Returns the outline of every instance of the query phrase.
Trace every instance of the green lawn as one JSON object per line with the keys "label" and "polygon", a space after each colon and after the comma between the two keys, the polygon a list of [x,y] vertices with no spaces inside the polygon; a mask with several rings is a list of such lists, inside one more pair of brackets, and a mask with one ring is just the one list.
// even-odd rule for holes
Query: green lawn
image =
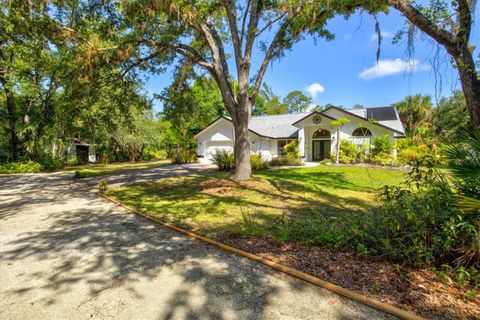
{"label": "green lawn", "polygon": [[155,182],[108,190],[109,195],[137,210],[211,237],[220,238],[226,236],[269,236],[281,241],[300,241],[306,243],[339,246],[346,242],[353,232],[361,232],[366,215],[374,215],[374,208],[378,203],[375,198],[375,190],[386,184],[392,185],[400,183],[403,179],[403,173],[399,171],[367,168],[318,166],[311,168],[268,170],[256,173],[250,182],[237,182],[230,179],[231,174],[215,172],[159,180]]}
{"label": "green lawn", "polygon": [[128,162],[117,163],[101,164],[89,164],[77,166],[73,166],[67,167],[62,170],[66,171],[74,171],[78,172],[77,177],[81,178],[97,176],[123,172],[134,170],[147,169],[159,167],[171,164],[171,160],[157,160],[159,161],[141,162],[132,163]]}

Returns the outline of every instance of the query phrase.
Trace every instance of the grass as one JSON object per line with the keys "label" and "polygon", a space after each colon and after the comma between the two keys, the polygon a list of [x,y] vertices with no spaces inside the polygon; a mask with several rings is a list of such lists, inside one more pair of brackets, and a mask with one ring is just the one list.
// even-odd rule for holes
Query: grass
{"label": "grass", "polygon": [[376,204],[375,191],[385,184],[392,185],[399,184],[403,179],[403,173],[395,170],[350,167],[319,166],[311,168],[269,170],[254,174],[252,181],[240,182],[233,181],[229,173],[210,172],[182,177],[163,179],[154,182],[109,190],[108,195],[139,211],[214,238],[233,236],[239,237],[268,236],[280,241],[299,241],[305,243],[335,247],[344,245],[352,234],[362,231],[362,225],[367,215],[373,217]]}
{"label": "grass", "polygon": [[97,176],[105,175],[115,173],[119,173],[134,170],[148,169],[155,168],[171,164],[171,160],[156,160],[158,161],[142,162],[131,163],[129,162],[116,163],[100,164],[88,164],[76,166],[70,166],[63,169],[63,171],[76,171],[76,177],[81,178]]}

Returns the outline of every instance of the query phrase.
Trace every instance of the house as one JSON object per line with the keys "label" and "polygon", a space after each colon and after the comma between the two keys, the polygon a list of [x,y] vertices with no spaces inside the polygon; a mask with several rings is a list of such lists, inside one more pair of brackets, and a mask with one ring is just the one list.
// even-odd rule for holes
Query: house
{"label": "house", "polygon": [[[374,137],[388,136],[392,141],[405,137],[405,132],[397,111],[393,106],[357,109],[344,109],[332,106],[320,112],[314,112],[299,114],[295,114],[264,116],[256,116],[252,117],[249,124],[251,151],[260,153],[267,159],[284,154],[284,146],[293,139],[298,141],[301,155],[304,161],[319,161],[330,158],[330,154],[335,151],[338,139],[337,134],[337,129],[332,125],[332,121],[344,117],[350,121],[339,128],[340,140],[347,139],[358,145],[369,144]],[[233,151],[234,139],[234,131],[231,119],[225,116],[221,116],[196,135],[198,157],[204,161],[209,161],[216,149],[227,149]],[[396,155],[396,147],[393,154]]]}

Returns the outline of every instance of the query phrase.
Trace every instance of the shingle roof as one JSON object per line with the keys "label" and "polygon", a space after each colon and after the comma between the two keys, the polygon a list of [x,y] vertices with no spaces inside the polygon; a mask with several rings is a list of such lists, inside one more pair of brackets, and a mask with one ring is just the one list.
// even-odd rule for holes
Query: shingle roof
{"label": "shingle roof", "polygon": [[250,121],[249,129],[263,136],[274,138],[294,138],[298,136],[298,132],[299,128],[292,125],[296,122],[310,113],[301,113],[299,114],[278,115],[264,116],[253,116]]}
{"label": "shingle roof", "polygon": [[[291,114],[281,115],[259,116],[254,116],[250,119],[249,126],[249,130],[254,133],[264,137],[275,138],[294,138],[298,137],[298,127],[294,126],[294,124],[307,117],[315,113],[316,112],[310,113]],[[329,107],[344,111],[349,114],[368,120],[377,120],[378,125],[382,126],[395,132],[395,135],[400,137],[405,136],[404,129],[398,114],[394,106],[387,106],[389,107],[384,107],[357,109],[342,109],[335,107]],[[223,116],[221,117],[231,122],[231,117]],[[212,124],[197,134],[196,136],[199,135]],[[321,112],[321,114],[329,109],[329,108]],[[214,124],[218,119],[211,123]],[[324,116],[329,117],[325,113]]]}
{"label": "shingle roof", "polygon": [[358,109],[343,109],[336,107],[329,107],[322,112],[324,112],[331,108],[343,111],[347,113],[366,120],[376,120],[378,125],[382,126],[386,128],[394,131],[396,137],[405,137],[405,132],[403,126],[398,113],[394,106],[387,106],[385,107],[377,107]]}

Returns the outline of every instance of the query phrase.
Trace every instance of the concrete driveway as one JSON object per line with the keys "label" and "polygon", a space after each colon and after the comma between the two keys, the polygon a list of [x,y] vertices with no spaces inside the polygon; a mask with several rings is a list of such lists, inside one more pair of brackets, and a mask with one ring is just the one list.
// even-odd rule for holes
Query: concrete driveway
{"label": "concrete driveway", "polygon": [[[72,182],[71,174],[40,174],[16,176],[0,176],[0,319],[384,319],[390,317],[378,311],[245,259],[165,229],[145,219],[132,214],[79,187],[78,182]],[[185,173],[160,171],[163,176]]]}

